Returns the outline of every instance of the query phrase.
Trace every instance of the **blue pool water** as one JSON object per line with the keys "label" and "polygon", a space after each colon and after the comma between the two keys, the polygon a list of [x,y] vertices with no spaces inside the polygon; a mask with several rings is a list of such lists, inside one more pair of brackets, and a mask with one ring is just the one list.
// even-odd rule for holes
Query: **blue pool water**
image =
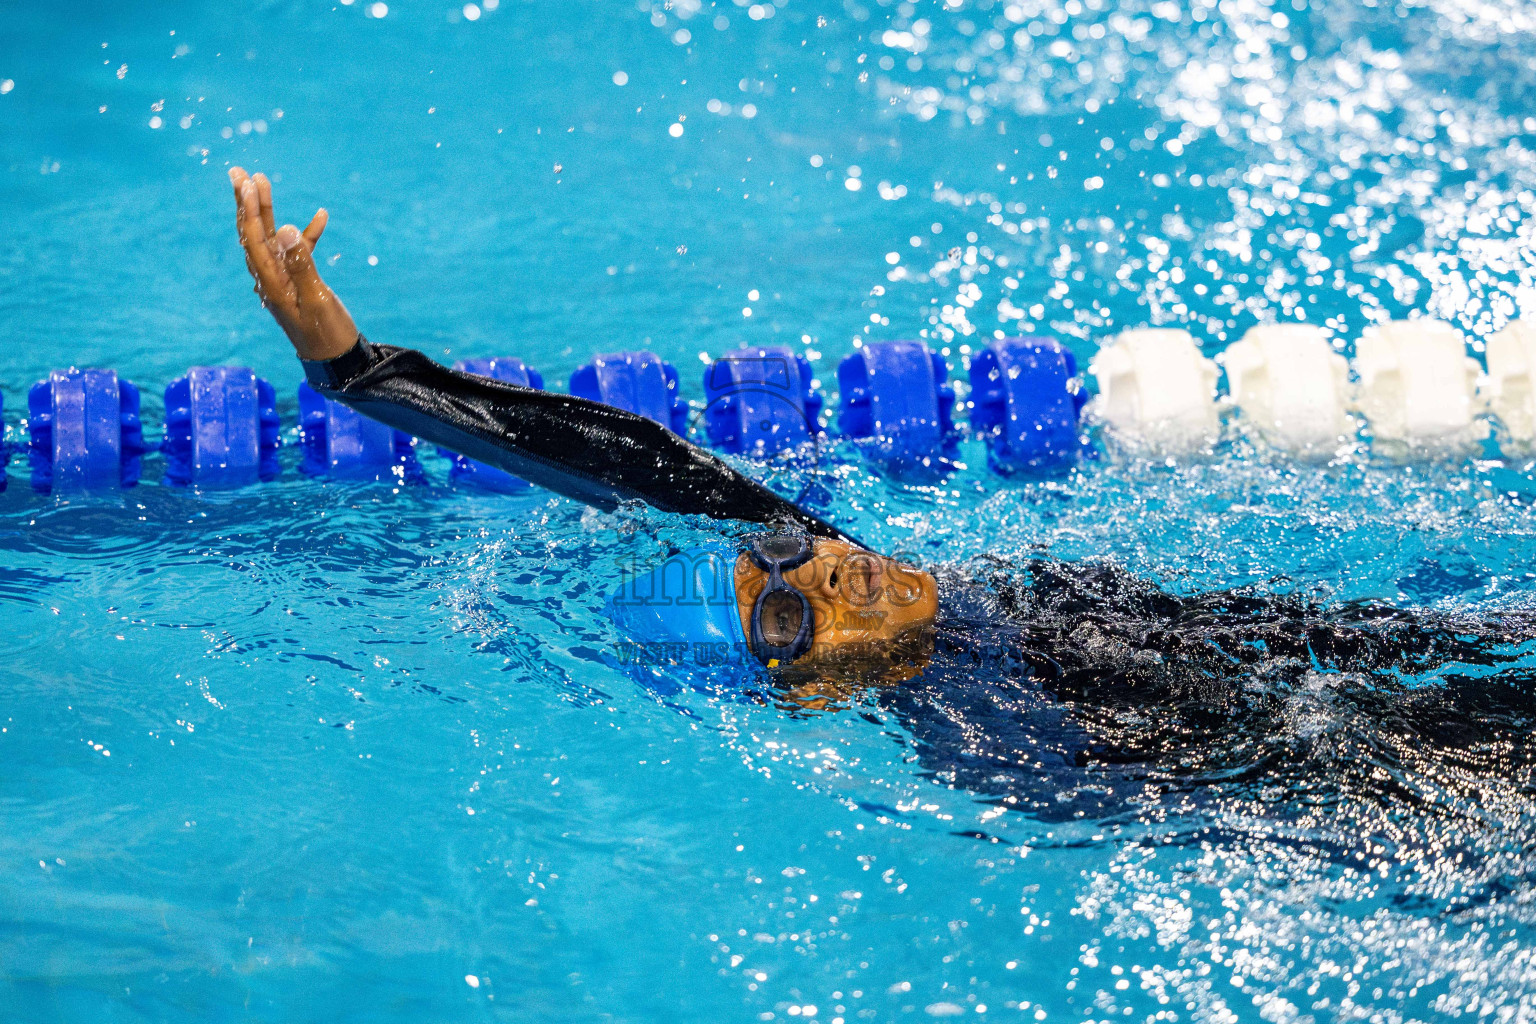
{"label": "blue pool water", "polygon": [[[289,446],[278,483],[203,496],[148,481],[120,498],[58,501],[33,494],[16,459],[0,507],[0,1014],[9,1020],[670,1021],[926,1019],[1288,1021],[1527,1020],[1536,1010],[1535,815],[1528,758],[1493,748],[1464,763],[1380,766],[1378,778],[1423,798],[1411,805],[1341,803],[1287,816],[1156,794],[1114,820],[1033,818],[946,779],[876,692],[820,715],[699,695],[663,703],[591,654],[616,640],[600,611],[617,567],[699,538],[701,527],[631,511],[602,516],[542,493],[511,497],[453,491],[433,457],[425,486],[309,482]],[[828,388],[853,339],[927,336],[961,375],[967,354],[998,330],[1054,332],[1085,359],[1119,328],[1185,324],[1211,354],[1259,321],[1306,319],[1350,343],[1364,325],[1418,311],[1453,321],[1475,342],[1536,306],[1536,7],[1528,3],[1016,0],[564,3],[264,0],[239,6],[0,4],[0,375],[9,441],[21,442],[25,388],[57,365],[109,365],[144,388],[150,436],[158,437],[160,389],[194,363],[240,362],[278,383],[286,427],[296,424],[297,364],[251,292],[233,234],[228,165],[269,173],[285,220],[330,208],[324,271],[369,336],[448,359],[516,353],[557,383],[595,351],[647,347],[676,363],[695,401],[703,358],[748,342],[801,346]],[[1536,531],[1520,460],[1388,462],[1354,450],[1326,465],[1296,463],[1232,436],[1210,457],[1155,464],[1112,453],[1066,479],[1006,482],[987,474],[978,442],[961,447],[969,468],[939,484],[830,472],[831,509],[875,545],[954,566],[980,556],[1107,557],[1180,593],[1242,584],[1477,614],[1530,606]],[[1324,776],[1373,765],[1375,735],[1321,677],[1286,699],[1281,754]],[[798,471],[755,469],[788,490]]]}

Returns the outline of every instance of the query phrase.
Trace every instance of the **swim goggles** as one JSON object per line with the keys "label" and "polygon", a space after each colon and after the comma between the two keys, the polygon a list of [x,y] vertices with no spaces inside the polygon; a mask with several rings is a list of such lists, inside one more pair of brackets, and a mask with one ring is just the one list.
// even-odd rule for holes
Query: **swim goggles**
{"label": "swim goggles", "polygon": [[761,535],[752,539],[747,549],[748,555],[758,567],[768,573],[768,582],[753,604],[750,623],[750,646],[753,653],[765,666],[772,667],[791,662],[809,652],[814,634],[814,616],[810,601],[802,592],[785,581],[783,573],[807,563],[813,555],[811,541],[804,536],[782,533]]}

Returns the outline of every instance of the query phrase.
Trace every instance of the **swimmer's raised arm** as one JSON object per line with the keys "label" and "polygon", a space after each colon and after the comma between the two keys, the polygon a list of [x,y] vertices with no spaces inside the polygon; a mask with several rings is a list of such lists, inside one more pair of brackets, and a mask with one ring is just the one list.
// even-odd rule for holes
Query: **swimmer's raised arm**
{"label": "swimmer's raised arm", "polygon": [[571,396],[525,388],[449,369],[414,350],[370,343],[363,338],[346,308],[321,278],[310,253],[327,224],[326,210],[319,210],[306,229],[274,226],[270,181],[234,167],[229,174],[236,192],[239,235],[259,297],[290,339],[313,388],[367,416],[586,504],[609,510],[624,500],[641,500],[663,511],[764,524],[795,524],[817,537],[853,541],[843,532],[734,470],[723,460],[643,416]]}

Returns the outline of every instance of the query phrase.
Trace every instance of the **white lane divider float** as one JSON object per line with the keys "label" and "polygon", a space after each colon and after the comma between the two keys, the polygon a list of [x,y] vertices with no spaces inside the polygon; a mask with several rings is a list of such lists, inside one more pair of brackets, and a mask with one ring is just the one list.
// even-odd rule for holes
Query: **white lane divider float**
{"label": "white lane divider float", "polygon": [[1480,436],[1485,427],[1477,419],[1482,409],[1476,398],[1476,385],[1482,370],[1478,362],[1468,356],[1462,334],[1449,324],[1426,318],[1407,321],[1395,321],[1366,328],[1357,344],[1354,366],[1360,380],[1357,407],[1372,429],[1377,446],[1387,450],[1407,448],[1442,448],[1462,446]]}
{"label": "white lane divider float", "polygon": [[1254,327],[1217,357],[1227,374],[1229,392],[1233,403],[1273,445],[1292,451],[1326,453],[1336,450],[1342,439],[1353,436],[1357,427],[1347,412],[1351,401],[1348,362],[1334,350],[1326,332],[1315,326],[1303,324],[1269,324]]}
{"label": "white lane divider float", "polygon": [[1518,448],[1529,450],[1536,442],[1536,323],[1516,321],[1490,337],[1486,345],[1487,375],[1482,393],[1490,411],[1499,418],[1504,429],[1501,440],[1513,441]]}
{"label": "white lane divider float", "polygon": [[1191,335],[1182,329],[1137,329],[1123,332],[1097,353],[1089,368],[1098,383],[1099,394],[1095,404],[1098,417],[1121,436],[1135,437],[1163,449],[1198,448],[1214,439],[1219,430],[1219,410],[1215,402],[1218,371],[1215,362],[1203,356]]}

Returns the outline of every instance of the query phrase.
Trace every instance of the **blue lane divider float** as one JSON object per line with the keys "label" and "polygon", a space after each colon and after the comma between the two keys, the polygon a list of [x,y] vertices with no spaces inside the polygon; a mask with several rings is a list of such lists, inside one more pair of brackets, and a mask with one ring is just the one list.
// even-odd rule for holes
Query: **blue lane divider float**
{"label": "blue lane divider float", "polygon": [[301,471],[307,475],[346,478],[376,479],[400,471],[408,478],[419,477],[420,471],[409,435],[361,415],[347,406],[322,396],[305,382],[298,386],[302,451]]}
{"label": "blue lane divider float", "polygon": [[[510,493],[525,491],[531,487],[528,482],[498,469],[439,446],[438,453],[451,460],[450,479],[457,484],[469,484],[497,492]],[[538,371],[528,367],[517,357],[497,357],[461,360],[454,363],[454,369],[460,371],[538,390],[544,390],[544,379]]]}
{"label": "blue lane divider float", "polygon": [[870,440],[870,453],[881,462],[925,465],[947,453],[953,441],[954,387],[948,383],[948,367],[941,356],[930,351],[922,341],[869,342],[840,362],[837,372],[841,399],[838,421],[839,431],[853,438]]}
{"label": "blue lane divider float", "polygon": [[969,370],[972,403],[971,424],[976,431],[988,438],[989,465],[996,471],[1005,473],[1017,470],[1058,468],[1072,463],[1079,453],[1078,422],[1087,395],[1077,378],[1077,364],[1071,353],[1051,337],[1029,336],[995,340],[972,359]]}
{"label": "blue lane divider float", "polygon": [[733,454],[763,457],[801,445],[821,433],[819,419],[823,403],[822,396],[812,389],[813,372],[806,357],[786,346],[748,347],[729,353],[711,363],[704,373],[705,410],[703,423],[711,446]]}
{"label": "blue lane divider float", "polygon": [[10,455],[10,447],[4,437],[4,422],[3,418],[4,402],[3,393],[0,393],[0,491],[4,491],[7,485],[7,475],[6,468]]}
{"label": "blue lane divider float", "polygon": [[688,407],[679,395],[678,375],[675,367],[649,351],[627,351],[598,355],[572,373],[569,382],[570,394],[643,415],[681,435],[686,432]]}
{"label": "blue lane divider float", "polygon": [[46,380],[38,382],[28,391],[29,445],[32,484],[40,491],[76,491],[128,487],[138,482],[143,444],[138,388],[119,378],[113,369],[54,370]]}
{"label": "blue lane divider float", "polygon": [[274,479],[278,474],[277,453],[280,441],[280,424],[274,387],[247,367],[197,366],[165,387],[165,436],[160,447],[166,456],[165,480],[175,486],[235,487]]}

